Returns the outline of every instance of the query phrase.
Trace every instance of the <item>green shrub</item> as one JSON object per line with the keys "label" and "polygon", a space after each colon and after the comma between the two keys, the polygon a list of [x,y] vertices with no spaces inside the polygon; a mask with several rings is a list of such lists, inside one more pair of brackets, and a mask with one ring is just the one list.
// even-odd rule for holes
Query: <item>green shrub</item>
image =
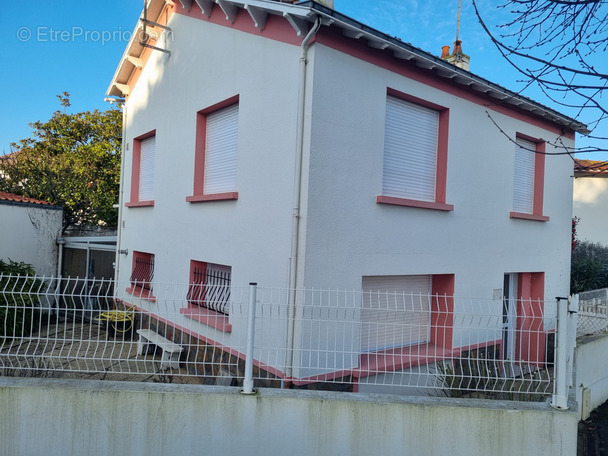
{"label": "green shrub", "polygon": [[15,262],[9,259],[8,264],[0,259],[0,341],[6,338],[29,336],[32,330],[32,323],[37,312],[39,297],[36,293],[40,290],[43,282],[34,278],[35,272],[31,265],[21,262]]}
{"label": "green shrub", "polygon": [[573,294],[608,287],[608,247],[604,246],[600,244],[587,241],[577,243],[572,253],[571,266],[571,293]]}

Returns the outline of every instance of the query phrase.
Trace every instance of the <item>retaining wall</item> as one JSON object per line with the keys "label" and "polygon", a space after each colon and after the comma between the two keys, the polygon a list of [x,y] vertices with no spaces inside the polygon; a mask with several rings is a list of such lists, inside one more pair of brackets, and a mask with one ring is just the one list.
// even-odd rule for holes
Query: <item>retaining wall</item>
{"label": "retaining wall", "polygon": [[146,455],[279,455],[429,455],[464,454],[473,456],[526,454],[541,455],[576,455],[578,417],[575,410],[559,411],[544,403],[529,403],[329,392],[262,389],[252,396],[241,395],[238,388],[228,387],[93,381],[0,378],[0,453],[5,456],[52,455],[107,455],[111,454]]}

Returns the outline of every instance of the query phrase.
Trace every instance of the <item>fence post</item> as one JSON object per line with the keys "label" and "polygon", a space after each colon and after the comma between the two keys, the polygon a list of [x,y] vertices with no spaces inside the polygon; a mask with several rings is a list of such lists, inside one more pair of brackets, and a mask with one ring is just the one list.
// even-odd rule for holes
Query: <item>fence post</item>
{"label": "fence post", "polygon": [[[568,402],[569,388],[571,383],[573,352],[574,347],[572,342],[572,330],[576,335],[575,319],[571,318],[572,314],[570,311],[570,300],[566,298],[557,297],[557,320],[556,343],[555,357],[554,380],[554,393],[552,397],[551,406],[557,409],[564,410],[568,410]],[[578,297],[574,297],[576,301],[575,306],[578,307]],[[576,313],[576,309],[572,312]],[[574,328],[572,323],[574,321]]]}
{"label": "fence post", "polygon": [[248,318],[247,340],[245,362],[245,371],[243,385],[242,394],[254,394],[255,392],[253,385],[253,365],[254,347],[255,325],[255,316],[257,288],[257,283],[250,283]]}

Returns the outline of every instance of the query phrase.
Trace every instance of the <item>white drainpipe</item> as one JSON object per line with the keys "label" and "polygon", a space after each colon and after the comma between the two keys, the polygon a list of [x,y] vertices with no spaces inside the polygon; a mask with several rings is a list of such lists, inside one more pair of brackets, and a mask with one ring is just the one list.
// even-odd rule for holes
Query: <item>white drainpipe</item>
{"label": "white drainpipe", "polygon": [[127,112],[126,100],[122,103],[123,117],[121,145],[121,160],[120,181],[118,211],[117,243],[115,259],[115,264],[114,279],[115,287],[117,286],[119,278],[120,256],[125,250],[121,249],[122,225],[122,217],[124,202],[124,175],[125,149],[126,134]]}
{"label": "white drainpipe", "polygon": [[293,372],[294,322],[296,303],[297,272],[297,266],[299,250],[299,228],[302,182],[302,164],[304,143],[306,80],[307,55],[310,42],[320,27],[321,23],[319,18],[317,18],[314,25],[304,39],[301,45],[302,55],[300,59],[300,71],[298,105],[298,120],[296,136],[295,181],[294,203],[293,208],[291,248],[288,307],[287,345],[285,374],[287,378],[291,377]]}

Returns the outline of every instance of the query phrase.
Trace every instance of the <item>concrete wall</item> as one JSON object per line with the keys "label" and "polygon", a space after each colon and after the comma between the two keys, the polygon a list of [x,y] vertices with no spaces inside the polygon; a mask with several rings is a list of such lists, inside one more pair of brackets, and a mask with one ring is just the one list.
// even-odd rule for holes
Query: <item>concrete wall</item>
{"label": "concrete wall", "polygon": [[580,221],[577,227],[577,233],[580,240],[587,241],[598,242],[608,247],[608,231],[606,228],[608,225],[608,177],[579,177],[574,180],[573,209],[573,216],[579,217]]}
{"label": "concrete wall", "polygon": [[447,455],[576,455],[577,437],[577,416],[575,411],[558,411],[543,403],[527,403],[399,397],[395,396],[282,390],[262,390],[255,396],[243,396],[234,388],[110,382],[2,378],[0,382],[0,443],[2,456],[67,455],[197,455],[201,454],[262,456],[301,455]]}
{"label": "concrete wall", "polygon": [[608,351],[608,334],[603,333],[595,335],[578,338],[575,350],[574,383],[576,387],[576,400],[581,420],[587,419],[592,411],[608,400],[608,364],[606,361],[606,354]]}
{"label": "concrete wall", "polygon": [[56,241],[61,235],[63,210],[59,207],[50,207],[30,205],[0,204],[0,259],[6,262],[9,258],[14,261],[32,264],[37,274],[47,276],[57,276],[58,247]]}

